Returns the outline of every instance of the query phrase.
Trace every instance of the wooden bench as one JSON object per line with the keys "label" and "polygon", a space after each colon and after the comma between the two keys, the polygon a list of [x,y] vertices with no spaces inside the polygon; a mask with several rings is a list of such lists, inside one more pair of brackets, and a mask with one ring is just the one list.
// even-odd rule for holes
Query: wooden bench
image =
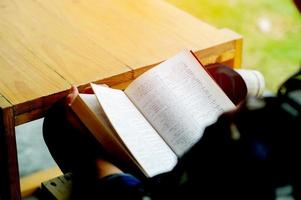
{"label": "wooden bench", "polygon": [[[71,84],[82,88],[90,82],[105,83],[112,87],[123,88],[132,80],[154,65],[170,57],[184,48],[193,50],[204,65],[220,62],[235,67],[241,66],[242,37],[229,29],[218,29],[201,21],[200,20],[161,0],[115,0],[111,1],[95,0],[24,0],[20,1],[2,0],[0,6],[0,125],[0,199],[21,199],[15,136],[15,126],[43,117],[48,108],[57,100],[67,94]],[[35,177],[44,177],[42,174]]]}

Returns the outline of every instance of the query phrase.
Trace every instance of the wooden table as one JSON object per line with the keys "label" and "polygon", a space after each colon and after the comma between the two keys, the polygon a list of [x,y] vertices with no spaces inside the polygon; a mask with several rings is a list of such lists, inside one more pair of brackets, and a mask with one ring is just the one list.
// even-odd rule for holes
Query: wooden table
{"label": "wooden table", "polygon": [[90,82],[105,83],[111,86],[121,88],[150,67],[170,57],[184,48],[194,50],[204,65],[219,62],[226,63],[232,66],[239,66],[241,61],[242,37],[228,29],[217,29],[193,17],[161,0],[25,0],[18,1],[12,0],[1,0],[0,6],[0,131],[0,199],[20,199],[20,191],[15,134],[15,126],[43,117],[48,108],[57,100],[66,95],[71,85],[82,87]]}

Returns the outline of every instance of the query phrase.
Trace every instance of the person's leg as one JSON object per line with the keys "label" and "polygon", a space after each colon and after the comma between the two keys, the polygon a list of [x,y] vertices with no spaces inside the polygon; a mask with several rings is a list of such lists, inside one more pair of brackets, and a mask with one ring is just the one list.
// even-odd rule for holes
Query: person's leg
{"label": "person's leg", "polygon": [[73,112],[69,106],[67,106],[64,99],[62,99],[54,104],[47,113],[44,119],[43,128],[43,133],[44,139],[47,145],[52,156],[59,166],[64,173],[76,170],[83,165],[88,165],[84,161],[90,162],[94,160],[101,152],[101,146],[95,141],[93,137],[88,130],[77,117]]}
{"label": "person's leg", "polygon": [[73,178],[73,195],[72,199],[119,199],[123,198],[128,199],[141,199],[144,195],[144,189],[140,180],[133,176],[132,175],[123,173],[120,169],[110,162],[107,161],[108,157],[101,147],[99,143],[94,139],[92,135],[72,111],[65,101],[66,100],[60,100],[51,107],[44,120],[43,129],[44,139],[48,147],[51,154],[63,172],[63,173],[72,172]]}
{"label": "person's leg", "polygon": [[86,128],[72,111],[70,107],[65,103],[65,99],[62,99],[54,104],[47,113],[44,119],[43,132],[44,139],[52,156],[62,171],[63,173],[72,172],[73,178],[73,188],[76,193],[75,198],[79,199],[86,198],[91,194],[91,198],[93,196],[94,184],[97,178],[96,162],[96,158],[104,156],[104,153],[100,146]]}

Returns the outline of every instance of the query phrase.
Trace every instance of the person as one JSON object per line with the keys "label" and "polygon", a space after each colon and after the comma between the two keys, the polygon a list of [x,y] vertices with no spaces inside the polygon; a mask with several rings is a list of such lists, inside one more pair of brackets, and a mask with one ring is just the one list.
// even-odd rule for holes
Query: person
{"label": "person", "polygon": [[[233,70],[221,65],[215,65],[207,70],[237,106],[236,110],[222,114],[216,122],[206,128],[202,137],[190,150],[181,157],[173,170],[148,179],[123,172],[123,164],[111,159],[109,155],[93,137],[68,106],[78,92],[74,86],[67,98],[59,101],[49,110],[44,120],[43,131],[45,141],[53,157],[64,173],[72,172],[73,178],[73,199],[301,199],[301,168],[299,160],[301,149],[300,141],[301,115],[301,70],[290,77],[279,89],[277,95],[263,98],[246,98],[245,86],[240,76]],[[300,9],[300,0],[294,0]]]}
{"label": "person", "polygon": [[[97,181],[97,177],[104,177],[111,174],[116,174],[107,181],[107,176],[102,182],[107,183],[120,178],[125,179],[114,188],[119,188],[122,186],[129,186],[129,182],[132,183],[140,184],[141,181],[132,176],[124,174],[116,165],[120,166],[121,164],[111,164],[115,162],[113,161],[108,162],[110,159],[108,155],[94,139],[87,129],[72,111],[68,105],[69,105],[78,93],[77,87],[73,87],[67,98],[62,99],[53,105],[46,115],[43,126],[44,139],[53,157],[61,169],[64,173],[73,172],[75,188],[79,184],[80,189],[76,189],[73,191],[81,191],[76,193],[75,197],[86,194],[91,194],[91,196],[95,196],[96,191],[100,192],[100,188],[104,188],[104,186],[98,188],[95,184]],[[207,70],[233,102],[233,103],[237,105],[247,96],[247,87],[242,77],[237,72],[226,66],[221,64],[207,66]],[[93,91],[89,88],[83,92],[89,93]],[[90,184],[80,184],[88,182]],[[130,191],[128,187],[125,191]],[[88,186],[88,188],[84,188],[84,186]],[[113,198],[111,194],[109,198]],[[109,191],[107,188],[105,191]],[[104,194],[102,194],[103,199]]]}
{"label": "person", "polygon": [[109,154],[94,140],[92,135],[67,105],[71,103],[78,91],[74,86],[71,93],[52,107],[47,114],[44,121],[43,130],[45,141],[52,155],[64,173],[72,172],[74,181],[73,194],[73,199],[142,199],[146,197],[153,199],[164,199],[168,198],[183,199],[196,197],[206,199],[224,198],[239,199],[274,199],[279,195],[299,197],[300,183],[301,178],[298,171],[300,167],[298,159],[300,150],[299,139],[301,106],[300,102],[301,85],[300,72],[291,77],[280,89],[277,96],[260,99],[249,99],[245,102],[246,92],[246,87],[241,77],[233,70],[222,65],[208,67],[208,71],[226,93],[238,106],[236,110],[220,116],[217,122],[207,127],[200,141],[185,154],[171,172],[159,175],[150,179],[138,178],[130,174],[122,173],[122,164],[110,159]]}

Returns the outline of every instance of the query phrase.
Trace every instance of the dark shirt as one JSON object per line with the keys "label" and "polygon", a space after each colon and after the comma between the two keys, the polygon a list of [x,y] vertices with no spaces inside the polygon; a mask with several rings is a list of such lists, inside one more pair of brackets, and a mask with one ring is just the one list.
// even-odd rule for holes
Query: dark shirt
{"label": "dark shirt", "polygon": [[300,164],[301,140],[300,133],[301,123],[301,76],[300,71],[282,85],[277,96],[260,99],[247,99],[236,112],[222,114],[217,121],[206,129],[201,139],[181,158],[176,166],[171,172],[159,175],[143,182],[130,174],[116,174],[99,180],[99,191],[102,199],[144,199],[264,199],[289,198],[300,199]]}

